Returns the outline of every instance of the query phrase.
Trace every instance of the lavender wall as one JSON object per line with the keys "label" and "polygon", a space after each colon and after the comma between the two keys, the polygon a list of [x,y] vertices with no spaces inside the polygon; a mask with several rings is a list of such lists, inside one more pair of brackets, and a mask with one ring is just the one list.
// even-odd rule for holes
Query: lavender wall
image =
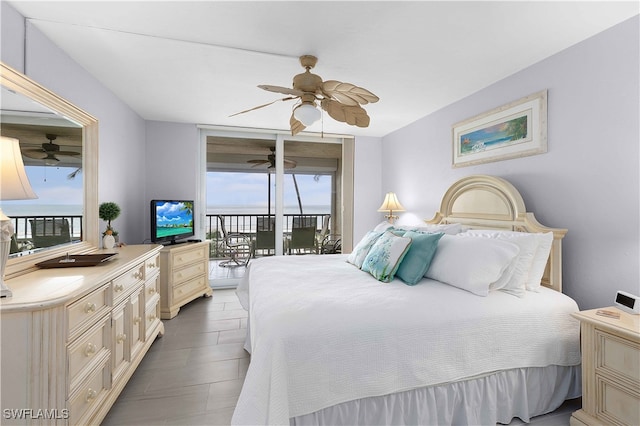
{"label": "lavender wall", "polygon": [[[383,138],[382,155],[386,164],[383,170],[383,192],[394,190],[411,215],[429,219],[439,206],[440,197],[452,182],[469,174],[490,174],[506,178],[521,191],[528,209],[545,225],[569,229],[564,242],[564,290],[584,309],[611,305],[617,289],[640,295],[640,222],[639,23],[637,16],[517,73]],[[456,169],[451,169],[451,124],[539,91],[548,88],[548,152],[540,155]]]}
{"label": "lavender wall", "polygon": [[25,23],[24,18],[5,2],[0,2],[1,26],[1,60],[74,104],[99,120],[99,201],[115,201],[122,207],[122,215],[112,224],[120,233],[121,240],[130,244],[141,243],[145,235],[145,219],[148,215],[148,203],[144,200],[145,174],[145,121],[32,25]]}

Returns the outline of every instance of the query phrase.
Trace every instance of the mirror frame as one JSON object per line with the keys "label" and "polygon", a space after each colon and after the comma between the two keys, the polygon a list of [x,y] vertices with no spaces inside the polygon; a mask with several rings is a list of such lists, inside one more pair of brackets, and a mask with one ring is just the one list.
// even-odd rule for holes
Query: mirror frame
{"label": "mirror frame", "polygon": [[83,234],[81,242],[63,245],[39,252],[27,254],[9,259],[6,266],[5,275],[6,280],[29,272],[37,268],[36,263],[69,253],[78,254],[94,251],[99,247],[98,186],[98,120],[94,117],[29,78],[23,74],[0,61],[0,85],[19,94],[25,96],[58,114],[82,126],[83,152],[82,164],[83,170],[83,211],[82,226]]}

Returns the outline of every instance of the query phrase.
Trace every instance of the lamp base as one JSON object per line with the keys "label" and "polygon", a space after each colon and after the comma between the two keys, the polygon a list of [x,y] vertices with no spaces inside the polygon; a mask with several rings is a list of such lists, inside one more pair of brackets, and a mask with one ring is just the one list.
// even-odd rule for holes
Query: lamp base
{"label": "lamp base", "polygon": [[6,284],[2,281],[0,281],[0,298],[5,297],[12,297],[12,292],[10,288],[6,286]]}
{"label": "lamp base", "polygon": [[12,291],[8,288],[4,282],[4,273],[10,250],[11,241],[11,237],[14,233],[13,225],[10,218],[7,217],[0,208],[0,297],[12,297]]}

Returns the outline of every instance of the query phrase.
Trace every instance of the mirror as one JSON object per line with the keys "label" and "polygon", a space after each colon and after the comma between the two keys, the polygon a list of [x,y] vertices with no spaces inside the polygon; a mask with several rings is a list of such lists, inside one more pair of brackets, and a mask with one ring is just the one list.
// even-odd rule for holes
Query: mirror
{"label": "mirror", "polygon": [[[18,139],[26,168],[33,188],[37,195],[40,187],[41,200],[26,200],[22,202],[0,201],[0,205],[8,216],[31,204],[31,210],[17,215],[14,221],[17,225],[15,243],[8,261],[5,273],[5,280],[35,269],[35,263],[68,253],[75,254],[89,251],[98,247],[99,231],[97,184],[98,123],[96,119],[10,67],[0,62],[0,84],[2,92],[0,99],[0,123],[2,135]],[[64,192],[57,196],[58,200],[64,199],[64,203],[52,201],[57,197],[50,195],[49,190]],[[55,183],[59,179],[68,179],[63,183]]]}

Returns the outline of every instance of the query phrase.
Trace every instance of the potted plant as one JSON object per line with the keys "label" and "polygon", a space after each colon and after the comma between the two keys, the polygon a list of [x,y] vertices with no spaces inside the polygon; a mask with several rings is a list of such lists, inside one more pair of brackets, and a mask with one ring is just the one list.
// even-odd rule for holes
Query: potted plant
{"label": "potted plant", "polygon": [[112,248],[115,244],[115,237],[119,234],[111,227],[111,221],[116,219],[120,215],[121,211],[120,207],[114,202],[105,202],[99,205],[99,217],[103,220],[107,222],[107,227],[103,234],[103,247],[108,248]]}

